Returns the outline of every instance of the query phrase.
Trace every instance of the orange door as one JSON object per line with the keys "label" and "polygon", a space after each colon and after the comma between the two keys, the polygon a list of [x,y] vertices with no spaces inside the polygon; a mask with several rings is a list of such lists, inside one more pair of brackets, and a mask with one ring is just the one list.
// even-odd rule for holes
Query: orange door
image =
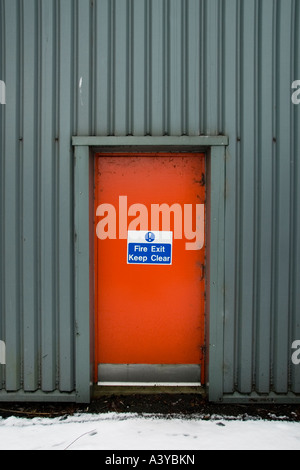
{"label": "orange door", "polygon": [[205,154],[150,154],[134,155],[96,155],[95,165],[95,381],[103,382],[116,381],[151,382],[200,382],[200,370],[202,379],[204,375],[205,251],[204,231],[205,179]]}

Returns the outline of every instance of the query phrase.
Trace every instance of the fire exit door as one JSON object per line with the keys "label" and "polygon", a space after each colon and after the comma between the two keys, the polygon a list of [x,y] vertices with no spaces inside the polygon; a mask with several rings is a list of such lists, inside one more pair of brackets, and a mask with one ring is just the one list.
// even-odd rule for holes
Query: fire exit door
{"label": "fire exit door", "polygon": [[148,154],[98,154],[95,159],[95,344],[95,381],[101,384],[121,383],[128,384],[200,384],[204,377],[205,325],[205,154],[152,153]]}

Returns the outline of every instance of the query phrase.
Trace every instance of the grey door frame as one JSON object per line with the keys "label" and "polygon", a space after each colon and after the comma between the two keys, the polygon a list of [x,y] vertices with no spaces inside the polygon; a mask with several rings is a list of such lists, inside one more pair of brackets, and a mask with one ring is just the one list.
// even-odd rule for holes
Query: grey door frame
{"label": "grey door frame", "polygon": [[101,137],[73,136],[72,141],[75,156],[74,169],[74,205],[75,257],[75,345],[76,401],[86,403],[90,401],[93,382],[93,352],[94,346],[91,331],[94,316],[93,299],[93,274],[94,270],[93,255],[93,239],[91,203],[93,190],[93,161],[95,153],[106,151],[147,152],[152,151],[207,152],[207,227],[207,264],[206,307],[208,323],[207,338],[208,338],[207,365],[208,374],[207,381],[208,397],[210,401],[220,401],[223,395],[224,315],[224,244],[225,222],[225,158],[228,136],[221,136],[135,137],[131,136],[121,137]]}

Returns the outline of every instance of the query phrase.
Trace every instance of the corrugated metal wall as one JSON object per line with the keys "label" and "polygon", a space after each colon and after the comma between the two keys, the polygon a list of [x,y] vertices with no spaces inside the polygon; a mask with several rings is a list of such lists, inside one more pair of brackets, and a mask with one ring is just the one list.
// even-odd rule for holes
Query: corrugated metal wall
{"label": "corrugated metal wall", "polygon": [[5,340],[8,367],[0,366],[0,390],[33,390],[71,392],[75,389],[74,363],[73,168],[72,135],[161,136],[226,134],[229,138],[226,166],[225,296],[224,392],[295,392],[300,393],[300,367],[291,363],[291,342],[300,338],[300,180],[299,106],[291,103],[291,83],[300,77],[300,0],[0,0],[0,79],[6,83],[6,105],[0,105],[0,258],[0,340]]}

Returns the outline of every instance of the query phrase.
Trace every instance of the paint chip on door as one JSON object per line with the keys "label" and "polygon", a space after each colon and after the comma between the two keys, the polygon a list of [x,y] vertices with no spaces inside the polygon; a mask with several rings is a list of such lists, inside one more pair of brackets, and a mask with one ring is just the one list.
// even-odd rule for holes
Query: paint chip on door
{"label": "paint chip on door", "polygon": [[172,265],[172,237],[173,233],[169,231],[128,231],[127,244],[127,264],[152,265]]}

